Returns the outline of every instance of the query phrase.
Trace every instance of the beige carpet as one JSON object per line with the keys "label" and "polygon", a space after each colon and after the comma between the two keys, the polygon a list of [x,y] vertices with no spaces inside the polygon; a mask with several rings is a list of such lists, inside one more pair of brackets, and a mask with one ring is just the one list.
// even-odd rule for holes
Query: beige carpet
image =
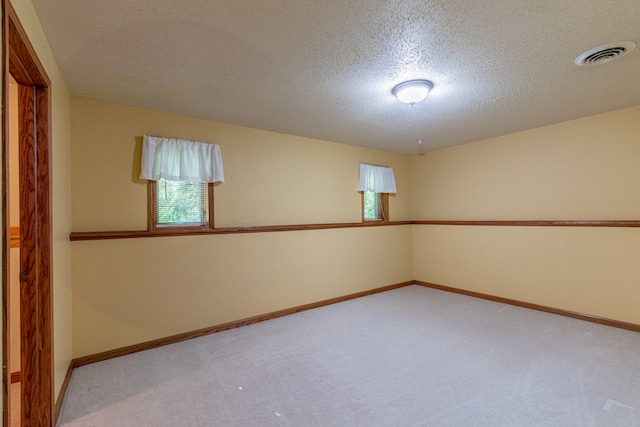
{"label": "beige carpet", "polygon": [[411,286],[305,312],[87,366],[74,370],[62,410],[58,426],[433,426],[640,426],[640,334],[531,310],[415,286]]}

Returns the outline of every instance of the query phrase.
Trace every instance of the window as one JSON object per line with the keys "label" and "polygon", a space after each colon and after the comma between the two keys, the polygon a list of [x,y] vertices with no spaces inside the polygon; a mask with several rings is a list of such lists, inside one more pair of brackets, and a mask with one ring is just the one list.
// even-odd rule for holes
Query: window
{"label": "window", "polygon": [[205,193],[205,187],[204,183],[200,183],[181,181],[169,181],[163,179],[156,181],[156,225],[203,225],[206,223]]}
{"label": "window", "polygon": [[150,231],[178,229],[214,229],[214,204],[213,189],[214,183],[224,183],[224,174],[219,146],[215,144],[144,135],[140,178],[148,180],[148,222]]}
{"label": "window", "polygon": [[362,218],[363,222],[370,221],[376,221],[389,222],[389,193],[396,193],[396,187],[393,169],[388,167],[364,164],[360,164],[360,169],[359,180],[357,190],[361,192],[362,196]]}
{"label": "window", "polygon": [[213,184],[160,179],[156,181],[149,181],[149,222],[151,230],[174,228],[195,228],[200,229],[213,228],[214,224],[213,195]]}
{"label": "window", "polygon": [[363,221],[379,221],[388,222],[388,193],[379,193],[367,191],[363,191],[362,195],[363,204]]}

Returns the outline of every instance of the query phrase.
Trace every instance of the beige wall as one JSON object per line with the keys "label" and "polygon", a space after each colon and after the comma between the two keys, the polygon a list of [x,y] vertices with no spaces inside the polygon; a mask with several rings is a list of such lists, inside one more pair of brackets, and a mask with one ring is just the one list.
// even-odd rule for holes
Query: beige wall
{"label": "beige wall", "polygon": [[216,188],[215,198],[216,227],[343,222],[359,222],[361,218],[360,196],[356,189],[360,162],[386,165],[394,168],[399,189],[397,195],[390,197],[390,220],[406,220],[411,218],[410,162],[409,156],[236,126],[76,97],[72,100],[72,137],[73,231],[146,230],[146,181],[138,180],[142,138],[146,134],[189,139],[220,144],[224,164],[226,183]]}
{"label": "beige wall", "polygon": [[640,106],[526,131],[514,134],[437,151],[413,158],[413,216],[415,220],[438,219],[482,220],[635,219],[640,218],[640,171],[637,160],[640,156]]}
{"label": "beige wall", "polygon": [[[640,243],[640,234],[634,229],[415,226],[378,228],[82,242],[73,242],[74,312],[74,358],[90,354],[336,296],[414,279],[640,324],[633,302],[639,299],[635,259]],[[399,193],[390,200],[393,220],[416,219],[634,219],[640,208],[637,192],[640,174],[633,161],[640,154],[637,142],[640,106],[408,158],[394,154],[212,122],[80,98],[72,98],[72,163],[74,231],[146,229],[146,184],[137,179],[141,137],[145,134],[180,137],[221,144],[228,182],[216,189],[216,226],[232,226],[359,221],[360,197],[354,190],[359,162],[390,165],[397,173]]]}
{"label": "beige wall", "polygon": [[362,229],[341,229],[250,234],[201,236],[77,242],[73,243],[74,303],[74,356],[78,357],[274,311],[392,284],[412,279],[411,225]]}
{"label": "beige wall", "polygon": [[[411,226],[384,227],[228,235],[221,235],[72,242],[74,292],[73,315],[74,358],[321,300],[411,280],[413,275]],[[72,101],[72,166],[74,231],[130,230],[146,228],[146,181],[138,181],[141,140],[144,134],[184,138],[220,144],[224,162],[226,183],[216,188],[215,205],[216,227],[361,221],[361,201],[356,189],[360,161],[394,167],[399,193],[390,200],[391,220],[411,219],[410,160],[409,156],[246,128],[75,97]]]}
{"label": "beige wall", "polygon": [[51,81],[52,147],[52,168],[53,204],[52,208],[53,224],[53,246],[54,338],[55,388],[57,396],[61,387],[71,361],[72,343],[71,312],[72,312],[70,243],[68,237],[71,227],[69,157],[70,127],[69,110],[69,95],[34,10],[29,0],[12,0],[11,2],[33,46]]}
{"label": "beige wall", "polygon": [[[640,142],[640,106],[429,153],[412,159],[413,217],[417,220],[619,220],[640,218]],[[433,226],[415,225],[414,230],[414,279],[640,324],[640,294],[638,262],[640,251],[640,230],[628,228],[573,228]]]}

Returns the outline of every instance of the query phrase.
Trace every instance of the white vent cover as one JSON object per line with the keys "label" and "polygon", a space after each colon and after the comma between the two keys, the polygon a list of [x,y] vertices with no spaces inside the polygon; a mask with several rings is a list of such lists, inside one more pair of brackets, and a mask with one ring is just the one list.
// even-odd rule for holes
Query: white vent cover
{"label": "white vent cover", "polygon": [[620,42],[611,43],[594,48],[585,52],[574,60],[576,65],[583,66],[589,66],[603,64],[615,60],[632,51],[636,47],[636,43],[632,41],[624,41]]}

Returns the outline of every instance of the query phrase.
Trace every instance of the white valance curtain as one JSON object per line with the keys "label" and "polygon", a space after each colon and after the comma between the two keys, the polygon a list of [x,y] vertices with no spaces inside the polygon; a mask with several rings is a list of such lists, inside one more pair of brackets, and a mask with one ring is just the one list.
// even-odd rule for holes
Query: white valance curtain
{"label": "white valance curtain", "polygon": [[366,191],[380,193],[396,193],[396,186],[394,174],[392,168],[365,164],[360,164],[360,168],[359,181],[357,191]]}
{"label": "white valance curtain", "polygon": [[140,178],[150,180],[163,179],[177,181],[200,182],[204,183],[213,182],[224,182],[224,173],[219,145],[214,144],[178,139],[144,135]]}

